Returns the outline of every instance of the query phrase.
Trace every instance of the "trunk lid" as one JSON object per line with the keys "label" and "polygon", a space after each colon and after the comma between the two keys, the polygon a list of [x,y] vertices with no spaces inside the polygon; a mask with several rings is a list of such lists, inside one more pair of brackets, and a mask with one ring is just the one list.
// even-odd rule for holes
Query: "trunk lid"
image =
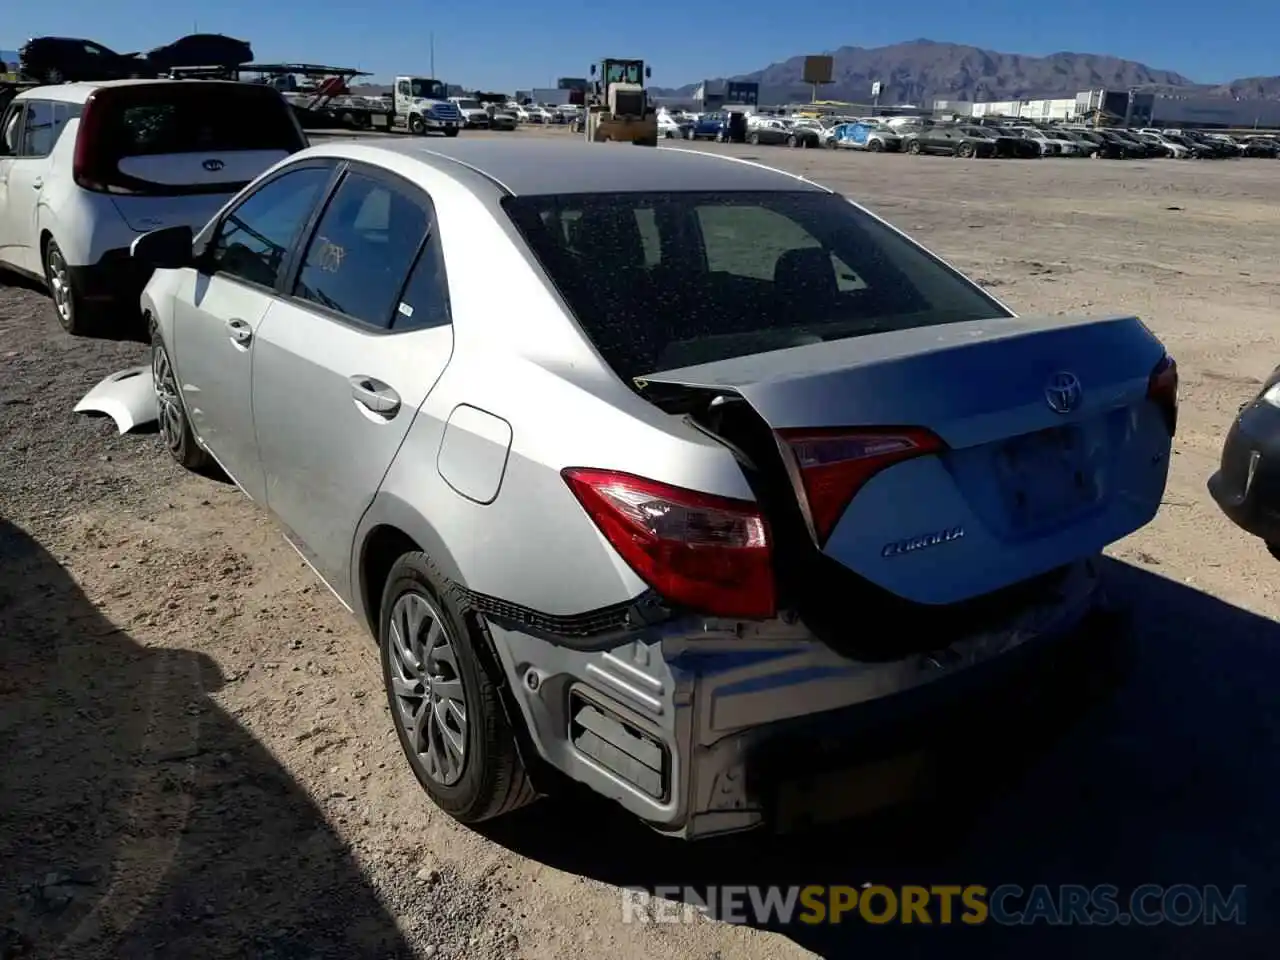
{"label": "trunk lid", "polygon": [[890,465],[867,480],[840,515],[822,546],[828,556],[891,593],[920,604],[949,604],[982,595],[1093,554],[1151,521],[1163,494],[1172,439],[1159,406],[1147,397],[1149,378],[1165,350],[1135,317],[1096,319],[1050,317],[995,319],[892,331],[728,359],[639,378],[639,384],[668,384],[740,395],[773,430],[875,427],[921,427],[942,440],[943,449]]}

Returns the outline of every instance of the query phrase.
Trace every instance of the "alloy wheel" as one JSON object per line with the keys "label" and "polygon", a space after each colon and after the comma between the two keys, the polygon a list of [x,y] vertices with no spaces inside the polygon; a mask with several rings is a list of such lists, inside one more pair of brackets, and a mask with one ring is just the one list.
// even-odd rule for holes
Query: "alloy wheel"
{"label": "alloy wheel", "polygon": [[54,245],[47,254],[48,268],[48,281],[51,297],[63,325],[69,328],[73,322],[73,302],[70,275],[65,259],[58,248]]}
{"label": "alloy wheel", "polygon": [[419,758],[427,775],[442,786],[452,786],[462,777],[467,757],[468,721],[464,690],[459,670],[457,652],[449,636],[442,616],[430,599],[421,592],[410,590],[397,599],[391,612],[387,653],[398,719],[413,751]]}
{"label": "alloy wheel", "polygon": [[152,374],[158,409],[159,430],[163,441],[170,452],[175,455],[181,450],[184,436],[183,423],[184,412],[182,408],[175,375],[167,353],[162,346],[153,347],[152,363]]}

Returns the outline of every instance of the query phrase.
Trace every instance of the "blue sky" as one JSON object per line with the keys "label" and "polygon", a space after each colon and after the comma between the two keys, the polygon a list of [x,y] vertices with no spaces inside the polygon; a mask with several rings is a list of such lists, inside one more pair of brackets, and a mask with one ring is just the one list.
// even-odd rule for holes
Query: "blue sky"
{"label": "blue sky", "polygon": [[709,77],[750,71],[793,55],[823,52],[843,45],[876,46],[922,37],[1036,56],[1063,50],[1111,54],[1179,72],[1197,81],[1216,82],[1243,76],[1280,74],[1280,4],[1238,0],[1216,17],[1213,6],[1189,0],[1079,0],[1044,4],[1015,0],[916,0],[908,4],[813,0],[797,6],[770,0],[690,3],[685,0],[652,0],[639,4],[565,6],[498,0],[474,6],[364,0],[351,3],[308,0],[120,0],[60,0],[56,3],[9,0],[0,23],[0,48],[15,49],[31,35],[88,36],[122,52],[153,47],[195,30],[225,33],[251,41],[260,61],[292,60],[360,67],[383,77],[402,72],[424,73],[430,68],[429,36],[434,31],[436,75],[447,82],[498,90],[548,85],[558,76],[585,76],[588,64],[604,56],[640,56],[652,64],[654,85],[675,86]]}

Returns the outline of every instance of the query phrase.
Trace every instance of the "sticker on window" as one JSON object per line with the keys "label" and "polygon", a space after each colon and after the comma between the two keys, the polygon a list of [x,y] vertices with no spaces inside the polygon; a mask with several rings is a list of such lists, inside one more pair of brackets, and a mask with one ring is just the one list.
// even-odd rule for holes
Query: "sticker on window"
{"label": "sticker on window", "polygon": [[413,316],[414,310],[412,306],[406,303],[402,302],[398,304],[398,312],[407,318],[411,318]]}

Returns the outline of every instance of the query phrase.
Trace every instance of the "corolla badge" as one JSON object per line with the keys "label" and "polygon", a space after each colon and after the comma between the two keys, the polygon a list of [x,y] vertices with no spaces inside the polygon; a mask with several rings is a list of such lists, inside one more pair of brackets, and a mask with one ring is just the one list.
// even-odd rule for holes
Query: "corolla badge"
{"label": "corolla badge", "polygon": [[887,543],[882,547],[881,554],[882,558],[889,558],[914,552],[947,543],[953,542],[964,537],[965,533],[963,526],[957,526]]}
{"label": "corolla badge", "polygon": [[212,158],[203,161],[202,166],[206,171],[213,172],[217,172],[223,170],[225,166],[225,163],[219,159]]}
{"label": "corolla badge", "polygon": [[1078,378],[1072,373],[1063,371],[1053,374],[1045,387],[1045,397],[1049,407],[1057,413],[1064,414],[1074,411],[1080,404],[1082,397],[1082,389]]}

